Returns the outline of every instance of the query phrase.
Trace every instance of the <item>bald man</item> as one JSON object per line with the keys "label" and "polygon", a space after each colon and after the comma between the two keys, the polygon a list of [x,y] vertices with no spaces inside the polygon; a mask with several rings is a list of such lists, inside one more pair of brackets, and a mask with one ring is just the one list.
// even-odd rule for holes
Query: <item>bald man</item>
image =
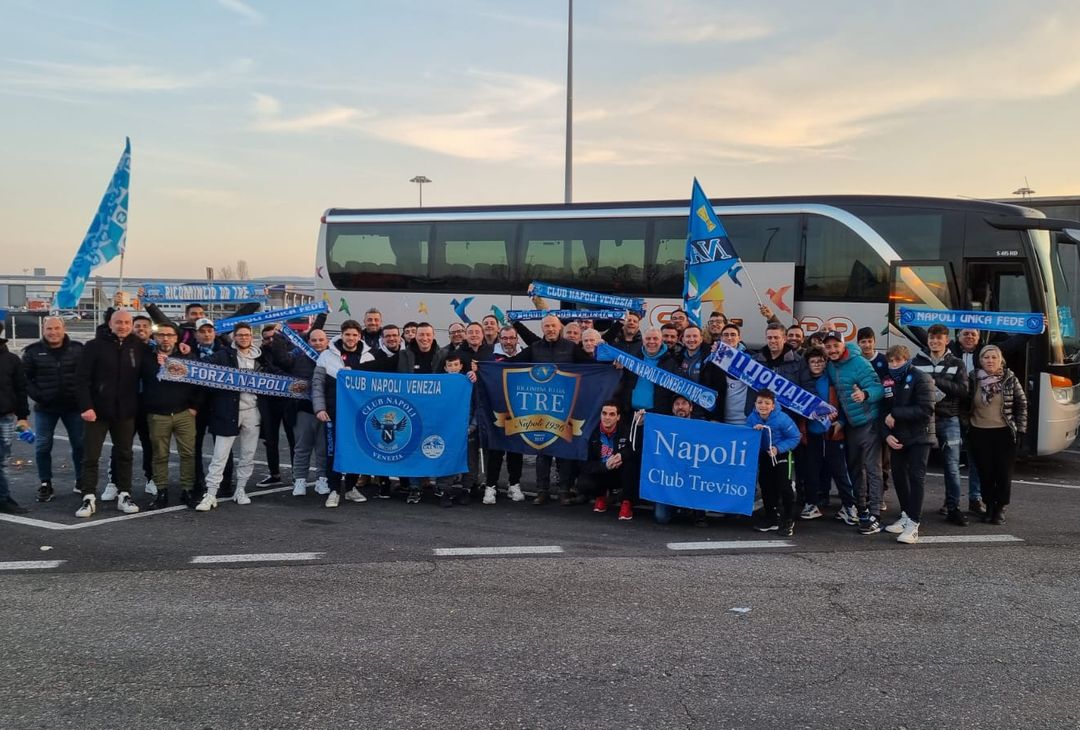
{"label": "bald man", "polygon": [[110,318],[107,329],[86,345],[79,365],[76,396],[81,418],[85,425],[83,469],[79,485],[83,496],[82,505],[76,513],[76,517],[89,518],[97,511],[97,491],[101,453],[106,434],[110,435],[117,465],[113,478],[117,495],[117,507],[120,512],[130,515],[140,510],[131,499],[133,454],[132,447],[138,403],[138,386],[143,358],[152,356],[149,346],[133,334],[132,313],[125,310],[116,310]]}

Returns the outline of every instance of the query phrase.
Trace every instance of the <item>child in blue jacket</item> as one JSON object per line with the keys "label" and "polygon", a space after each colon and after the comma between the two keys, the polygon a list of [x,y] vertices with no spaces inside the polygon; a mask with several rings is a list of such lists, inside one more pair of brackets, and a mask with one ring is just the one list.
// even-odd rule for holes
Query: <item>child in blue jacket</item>
{"label": "child in blue jacket", "polygon": [[793,536],[794,522],[802,506],[802,499],[797,482],[794,478],[794,460],[792,452],[800,442],[801,434],[792,419],[776,407],[774,394],[769,391],[761,391],[756,395],[754,411],[748,416],[746,426],[763,431],[759,456],[758,479],[762,494],[763,511],[754,529],[762,532],[778,530],[780,536]]}

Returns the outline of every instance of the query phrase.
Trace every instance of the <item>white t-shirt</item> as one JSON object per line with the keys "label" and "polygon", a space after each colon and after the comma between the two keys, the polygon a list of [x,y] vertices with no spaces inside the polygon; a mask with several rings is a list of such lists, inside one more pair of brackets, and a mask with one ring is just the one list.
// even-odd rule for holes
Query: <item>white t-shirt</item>
{"label": "white t-shirt", "polygon": [[745,425],[747,418],[745,411],[745,403],[748,386],[737,378],[728,376],[727,381],[727,391],[724,412],[724,422],[733,425]]}

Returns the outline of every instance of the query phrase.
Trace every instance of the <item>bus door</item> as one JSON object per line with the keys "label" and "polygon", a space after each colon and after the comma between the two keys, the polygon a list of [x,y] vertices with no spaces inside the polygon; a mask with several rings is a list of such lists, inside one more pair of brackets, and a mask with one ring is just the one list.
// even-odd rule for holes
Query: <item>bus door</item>
{"label": "bus door", "polygon": [[[1024,261],[1019,259],[1005,260],[966,260],[963,296],[964,308],[980,311],[999,312],[1030,312],[1039,311],[1034,302]],[[1037,393],[1037,368],[1032,369],[1030,360],[1037,355],[1036,350],[1028,345],[1034,338],[984,332],[981,341],[994,343],[1002,347],[1007,365],[1025,385],[1030,401],[1032,394]]]}
{"label": "bus door", "polygon": [[957,309],[959,300],[956,274],[951,262],[939,260],[911,261],[894,261],[890,266],[889,316],[889,335],[888,344],[914,344],[917,349],[925,349],[925,331],[907,329],[899,327],[900,307],[922,308],[946,310]]}

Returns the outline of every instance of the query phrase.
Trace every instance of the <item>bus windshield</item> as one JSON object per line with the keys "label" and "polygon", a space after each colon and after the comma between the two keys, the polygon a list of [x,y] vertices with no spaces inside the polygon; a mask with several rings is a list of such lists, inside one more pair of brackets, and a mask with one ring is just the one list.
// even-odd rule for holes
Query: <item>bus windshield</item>
{"label": "bus windshield", "polygon": [[1065,360],[1080,360],[1080,335],[1078,335],[1076,318],[1080,311],[1080,245],[1070,240],[1066,240],[1060,235],[1053,234],[1055,239],[1051,246],[1051,265],[1053,274],[1057,314],[1060,327]]}

